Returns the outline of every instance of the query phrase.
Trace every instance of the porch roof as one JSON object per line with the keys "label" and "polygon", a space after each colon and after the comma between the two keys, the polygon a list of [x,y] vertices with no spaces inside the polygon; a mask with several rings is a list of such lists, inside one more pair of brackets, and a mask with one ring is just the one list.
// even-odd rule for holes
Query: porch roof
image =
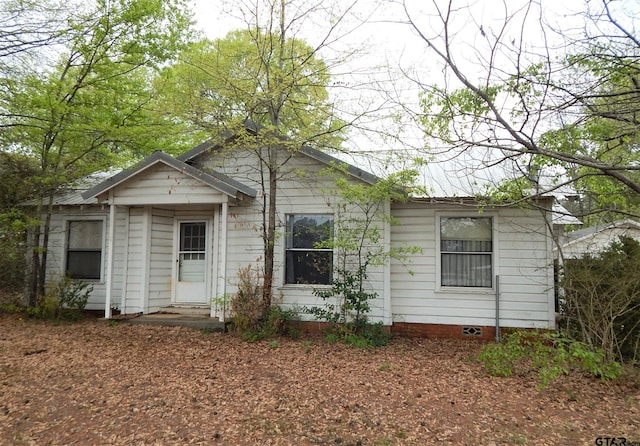
{"label": "porch roof", "polygon": [[117,174],[94,186],[82,193],[82,198],[87,199],[97,197],[115,187],[122,184],[138,174],[159,163],[162,163],[199,181],[229,196],[236,198],[240,194],[253,198],[257,197],[257,191],[223,174],[214,171],[206,172],[190,165],[161,151],[157,151],[146,158],[139,164],[133,168],[124,170]]}

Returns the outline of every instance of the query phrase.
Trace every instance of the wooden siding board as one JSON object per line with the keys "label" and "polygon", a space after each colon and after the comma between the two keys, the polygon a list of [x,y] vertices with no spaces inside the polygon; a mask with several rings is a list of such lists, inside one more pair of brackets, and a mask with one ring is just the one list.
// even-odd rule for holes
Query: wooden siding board
{"label": "wooden siding board", "polygon": [[128,237],[127,262],[126,287],[125,291],[126,307],[126,313],[133,313],[142,312],[143,309],[141,279],[143,272],[140,264],[141,258],[143,223],[142,217],[143,213],[142,207],[129,207],[129,214]]}
{"label": "wooden siding board", "polygon": [[113,271],[111,303],[114,308],[121,308],[124,285],[123,279],[125,274],[125,264],[124,264],[126,244],[126,214],[127,210],[124,208],[116,207],[115,235],[114,254],[113,252],[114,261],[112,264]]}
{"label": "wooden siding board", "polygon": [[164,164],[159,164],[136,175],[135,181],[130,181],[114,188],[114,203],[122,205],[149,204],[221,203],[227,199],[224,194],[201,182]]}
{"label": "wooden siding board", "polygon": [[[398,262],[392,262],[392,309],[394,320],[403,322],[490,325],[495,324],[495,291],[491,289],[477,293],[470,290],[461,293],[454,290],[437,289],[437,264],[436,227],[437,215],[458,215],[459,208],[441,205],[431,206],[425,203],[410,203],[393,206],[392,215],[400,221],[391,228],[393,247],[399,247],[403,243],[411,243],[422,248],[422,253],[411,257],[405,270]],[[553,290],[553,284],[549,278],[549,257],[547,251],[546,229],[540,213],[528,212],[517,209],[502,209],[484,213],[494,217],[496,232],[494,266],[500,276],[501,326],[548,326],[553,317],[549,315],[549,300]],[[473,215],[474,211],[470,209],[466,215]],[[407,270],[413,271],[413,276]]]}
{"label": "wooden siding board", "polygon": [[[445,299],[413,298],[405,298],[398,304],[393,307],[397,309],[401,308],[410,309],[421,309],[417,314],[430,314],[431,310],[448,311],[454,314],[458,309],[473,310],[486,310],[491,311],[493,316],[495,313],[495,298],[482,300],[480,299],[470,299],[456,302],[459,308],[454,307],[451,301]],[[546,302],[522,302],[518,300],[505,300],[501,299],[500,304],[501,310],[516,312],[523,311],[531,311],[542,312],[546,311]]]}
{"label": "wooden siding board", "polygon": [[172,211],[154,208],[152,211],[151,222],[151,233],[149,281],[149,310],[158,309],[171,304],[173,256],[174,236],[174,212]]}
{"label": "wooden siding board", "polygon": [[[286,175],[279,181],[277,213],[278,233],[284,234],[286,215],[291,213],[302,214],[332,213],[332,209],[327,204],[327,198],[321,189],[333,187],[333,180],[328,176],[320,176],[320,171],[326,168],[325,164],[301,155],[290,160],[285,167],[290,174]],[[229,209],[227,245],[227,293],[233,293],[237,288],[237,271],[248,264],[261,265],[264,250],[261,237],[262,214],[259,201],[254,201]],[[255,155],[248,153],[238,154],[234,157],[224,158],[218,152],[214,157],[204,156],[197,160],[201,164],[214,169],[260,191],[260,172],[251,166],[257,165]],[[284,277],[285,237],[278,237],[275,248],[275,270],[276,296],[281,295],[283,305],[288,307],[325,304],[313,295],[314,286],[292,286],[283,284]],[[369,285],[381,297],[384,292],[384,273],[380,270],[371,270]],[[372,317],[383,318],[384,302],[382,297],[373,302]]]}
{"label": "wooden siding board", "polygon": [[50,236],[47,257],[47,271],[46,284],[58,280],[65,274],[66,248],[66,234],[67,222],[71,220],[82,220],[99,219],[103,221],[103,244],[102,267],[102,279],[98,281],[87,281],[93,288],[85,308],[89,310],[104,310],[106,295],[106,284],[104,275],[106,270],[106,262],[109,261],[106,250],[106,239],[109,229],[108,209],[101,206],[85,206],[83,207],[66,207],[61,210],[56,210],[52,215],[50,226]]}

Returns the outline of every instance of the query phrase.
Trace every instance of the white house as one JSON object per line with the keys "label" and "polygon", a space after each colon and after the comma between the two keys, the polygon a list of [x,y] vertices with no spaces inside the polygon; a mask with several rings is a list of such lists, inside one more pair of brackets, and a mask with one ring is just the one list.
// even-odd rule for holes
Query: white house
{"label": "white house", "polygon": [[[157,312],[167,308],[192,307],[207,308],[211,317],[228,316],[217,298],[234,292],[239,268],[261,263],[263,248],[261,233],[263,197],[259,162],[254,151],[234,151],[233,155],[208,142],[176,158],[162,152],[155,152],[138,165],[101,181],[82,193],[57,197],[47,262],[50,279],[65,273],[94,285],[87,309],[103,309],[107,318],[115,308],[124,314]],[[393,226],[381,221],[384,247],[418,246],[422,252],[411,256],[407,264],[391,261],[370,272],[368,285],[378,294],[369,317],[400,333],[456,337],[494,337],[496,327],[555,328],[550,212],[512,207],[480,207],[472,199],[450,198],[422,198],[403,203],[389,203],[385,211],[398,221]],[[309,258],[332,265],[332,251],[317,249],[304,238],[307,225],[330,227],[334,218],[327,193],[335,184],[320,171],[338,160],[322,152],[305,146],[286,163],[287,174],[278,181],[277,220],[280,234],[275,247],[274,294],[288,307],[321,304],[312,290],[328,285],[331,274],[319,274],[309,267]],[[349,165],[344,173],[350,180],[372,184],[377,177]],[[541,198],[538,204],[550,211],[551,199]],[[332,231],[318,232],[328,237]]]}
{"label": "white house", "polygon": [[587,253],[591,254],[595,254],[601,251],[615,241],[619,241],[621,236],[625,236],[633,238],[640,242],[640,223],[634,220],[628,219],[624,219],[574,231],[565,234],[562,243],[562,249],[564,258],[578,258]]}

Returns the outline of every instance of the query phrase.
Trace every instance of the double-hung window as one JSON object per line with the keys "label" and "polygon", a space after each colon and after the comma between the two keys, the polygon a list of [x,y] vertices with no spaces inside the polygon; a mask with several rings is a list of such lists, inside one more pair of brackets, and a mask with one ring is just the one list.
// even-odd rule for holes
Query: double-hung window
{"label": "double-hung window", "polygon": [[333,216],[326,214],[293,214],[287,215],[286,228],[286,251],[285,284],[330,284],[332,279],[333,255],[331,244],[333,233]]}
{"label": "double-hung window", "polygon": [[493,258],[492,217],[440,217],[439,221],[440,231],[440,257],[441,287],[469,287],[492,288]]}
{"label": "double-hung window", "polygon": [[71,278],[78,279],[98,280],[101,278],[102,264],[103,230],[103,220],[79,220],[77,221],[69,221],[68,226],[66,260],[66,272]]}

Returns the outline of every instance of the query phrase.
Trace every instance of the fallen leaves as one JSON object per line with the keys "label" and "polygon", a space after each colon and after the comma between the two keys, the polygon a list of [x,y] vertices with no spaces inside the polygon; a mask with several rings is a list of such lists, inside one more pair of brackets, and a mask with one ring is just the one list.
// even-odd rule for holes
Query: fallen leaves
{"label": "fallen leaves", "polygon": [[388,346],[373,350],[360,350],[338,344],[327,344],[322,339],[279,340],[276,348],[270,342],[246,343],[232,335],[207,334],[184,328],[102,323],[91,319],[74,325],[53,325],[0,314],[0,444],[231,444],[324,444],[361,445],[450,443],[455,444],[591,444],[603,433],[640,441],[640,396],[634,383],[608,385],[585,377],[570,376],[541,391],[532,377],[498,378],[487,376],[475,358],[481,345],[462,341],[396,339]]}

